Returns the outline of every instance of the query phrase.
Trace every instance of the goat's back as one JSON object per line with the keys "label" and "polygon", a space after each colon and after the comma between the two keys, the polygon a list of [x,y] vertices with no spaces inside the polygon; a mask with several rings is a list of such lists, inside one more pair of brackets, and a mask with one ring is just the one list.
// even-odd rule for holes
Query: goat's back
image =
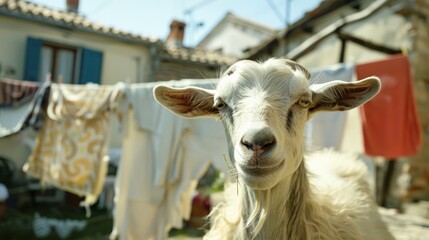
{"label": "goat's back", "polygon": [[326,206],[329,209],[333,210],[336,214],[341,215],[353,221],[363,235],[363,239],[393,239],[382,220],[369,185],[368,169],[362,160],[358,159],[356,155],[347,153],[340,153],[329,149],[325,149],[308,155],[305,160],[308,171],[310,184],[316,201],[322,206]]}

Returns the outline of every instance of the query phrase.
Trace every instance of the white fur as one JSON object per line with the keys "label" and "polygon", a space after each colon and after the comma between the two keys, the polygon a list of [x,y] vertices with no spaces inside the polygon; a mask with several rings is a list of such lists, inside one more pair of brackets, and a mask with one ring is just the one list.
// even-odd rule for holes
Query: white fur
{"label": "white fur", "polygon": [[227,201],[211,213],[211,229],[204,238],[208,239],[393,239],[380,217],[366,181],[366,170],[364,164],[352,156],[341,154],[328,150],[308,156],[304,159],[304,124],[316,111],[343,111],[359,106],[377,94],[380,88],[379,80],[373,77],[354,83],[336,81],[323,85],[311,86],[308,72],[301,66],[289,60],[281,59],[271,59],[263,63],[248,61],[240,61],[229,68],[221,78],[215,91],[194,88],[178,89],[161,86],[154,90],[155,97],[161,104],[183,117],[214,117],[221,120],[226,130],[232,171],[236,173],[237,182],[229,186],[226,192]]}

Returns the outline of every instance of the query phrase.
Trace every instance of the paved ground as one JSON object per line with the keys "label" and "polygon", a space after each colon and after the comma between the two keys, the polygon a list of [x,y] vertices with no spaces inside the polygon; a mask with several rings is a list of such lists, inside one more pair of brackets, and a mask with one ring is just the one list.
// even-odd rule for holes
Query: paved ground
{"label": "paved ground", "polygon": [[[429,240],[429,203],[425,203],[421,204],[410,204],[405,208],[406,213],[400,215],[395,209],[386,209],[380,208],[380,212],[383,216],[383,220],[388,224],[389,229],[397,240]],[[196,237],[180,236],[169,239],[171,240],[196,240],[201,238]]]}
{"label": "paved ground", "polygon": [[379,209],[382,214],[383,219],[388,225],[389,229],[394,236],[398,240],[429,240],[429,219],[425,217],[429,216],[429,209],[422,203],[420,207],[416,204],[412,207],[420,212],[413,212],[402,214],[398,214],[396,210]]}

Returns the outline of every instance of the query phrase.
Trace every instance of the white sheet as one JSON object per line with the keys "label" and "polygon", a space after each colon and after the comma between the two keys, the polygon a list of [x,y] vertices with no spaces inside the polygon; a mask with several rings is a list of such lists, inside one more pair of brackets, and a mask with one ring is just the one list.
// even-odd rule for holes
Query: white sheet
{"label": "white sheet", "polygon": [[[322,112],[316,113],[314,117],[307,123],[306,128],[307,147],[311,150],[319,150],[325,148],[333,148],[337,150],[354,152],[355,153],[363,153],[362,136],[360,117],[358,109],[355,109],[344,112]],[[348,82],[356,81],[354,69],[354,66],[349,64],[348,65],[341,64],[332,66],[324,68],[312,69],[311,71],[313,83],[325,83],[334,80],[342,80]]]}
{"label": "white sheet", "polygon": [[[182,227],[182,220],[189,218],[191,210],[192,194],[196,187],[198,179],[204,174],[211,162],[215,167],[223,171],[227,169],[222,156],[227,153],[224,131],[220,123],[212,119],[202,119],[192,120],[180,118],[164,108],[154,100],[152,91],[154,86],[161,83],[157,83],[135,84],[126,85],[124,89],[127,100],[132,109],[126,113],[125,132],[123,142],[123,155],[119,166],[115,191],[114,227],[112,237],[118,236],[122,239],[166,239],[169,229]],[[178,87],[193,86],[212,88],[214,82],[210,80],[183,80],[177,81],[161,82],[166,85]]]}

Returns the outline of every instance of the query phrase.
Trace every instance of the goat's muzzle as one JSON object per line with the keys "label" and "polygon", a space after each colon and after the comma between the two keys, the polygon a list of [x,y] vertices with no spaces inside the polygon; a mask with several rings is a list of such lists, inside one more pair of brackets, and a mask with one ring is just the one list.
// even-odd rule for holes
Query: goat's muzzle
{"label": "goat's muzzle", "polygon": [[267,127],[263,127],[261,128],[254,128],[246,132],[243,136],[240,141],[241,151],[245,158],[249,159],[248,165],[255,167],[263,167],[267,164],[270,165],[272,164],[263,160],[269,158],[276,144],[276,139],[274,135],[271,130]]}

